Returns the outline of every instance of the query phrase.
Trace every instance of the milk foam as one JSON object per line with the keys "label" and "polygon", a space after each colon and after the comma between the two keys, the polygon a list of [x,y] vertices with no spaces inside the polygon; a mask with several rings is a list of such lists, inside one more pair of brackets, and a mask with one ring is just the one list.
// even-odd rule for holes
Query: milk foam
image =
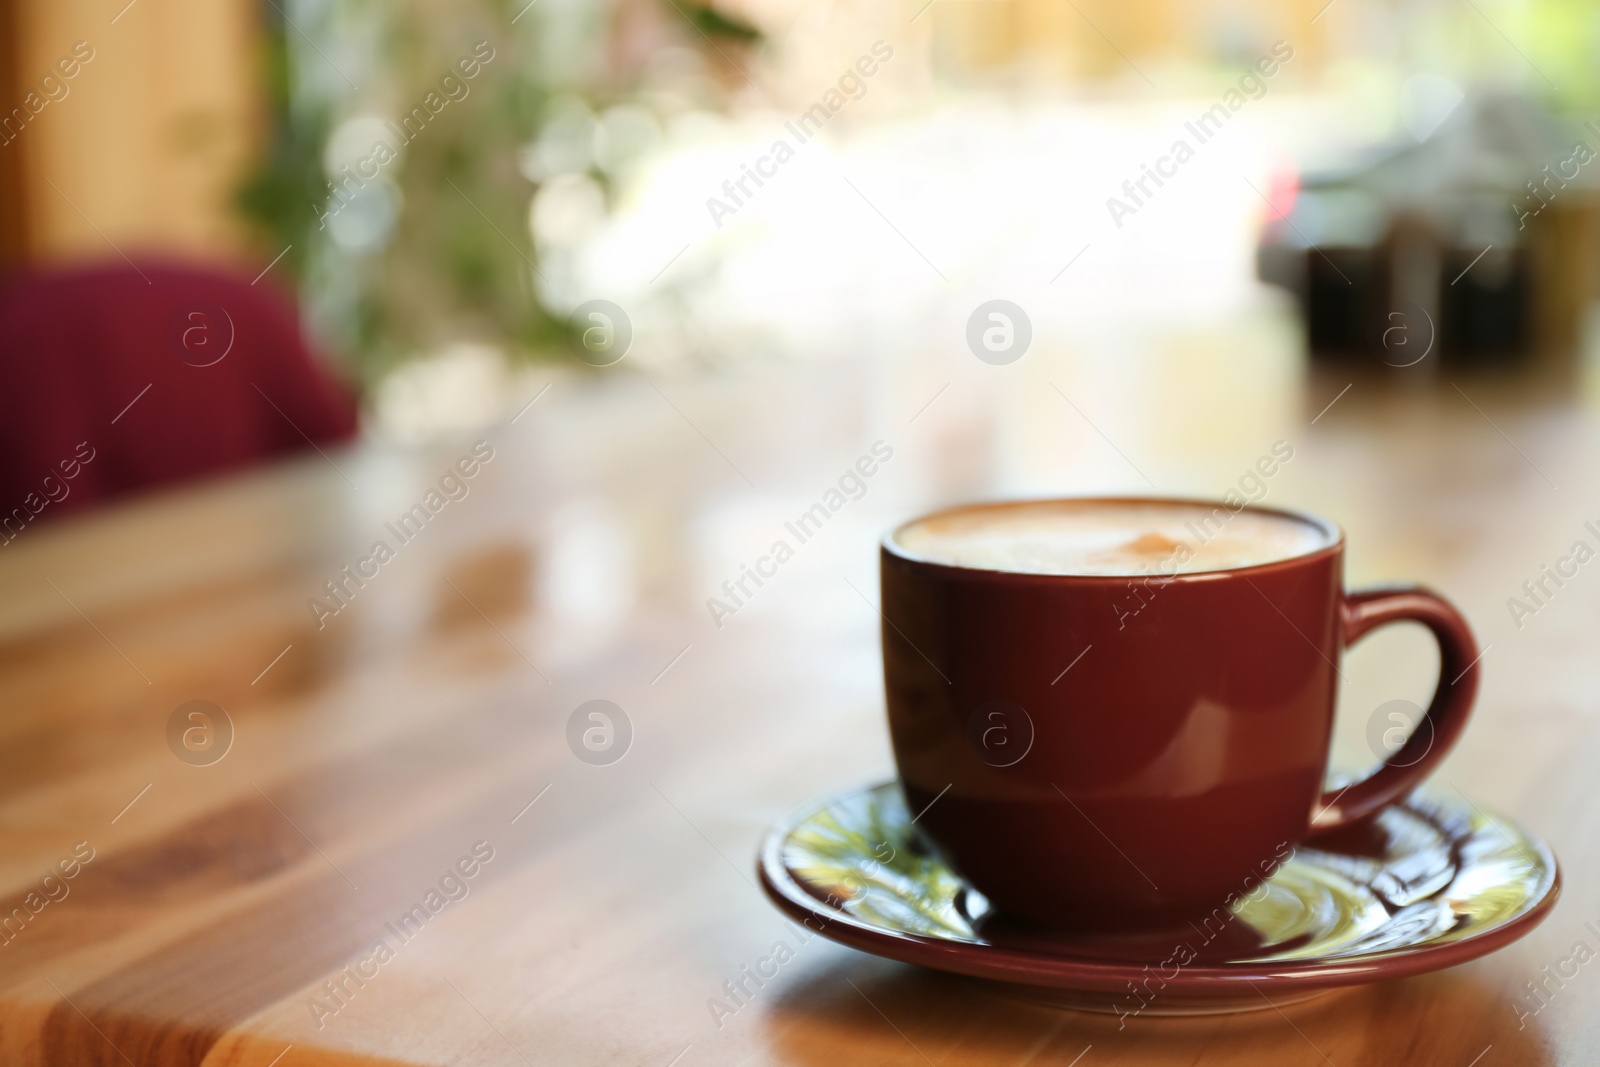
{"label": "milk foam", "polygon": [[1006,504],[956,510],[912,522],[893,533],[892,542],[913,558],[954,566],[1020,573],[1100,576],[1177,574],[1234,569],[1298,557],[1332,544],[1334,535],[1314,524],[1288,516],[1216,505],[1065,500]]}

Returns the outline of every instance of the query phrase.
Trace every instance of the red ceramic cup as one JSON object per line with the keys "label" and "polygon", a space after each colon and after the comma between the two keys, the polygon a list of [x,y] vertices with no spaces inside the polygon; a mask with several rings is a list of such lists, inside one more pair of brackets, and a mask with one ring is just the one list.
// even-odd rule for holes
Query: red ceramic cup
{"label": "red ceramic cup", "polygon": [[[1290,849],[1310,836],[1357,824],[1412,791],[1452,747],[1465,723],[1478,686],[1477,647],[1463,616],[1437,595],[1415,587],[1346,594],[1342,585],[1343,535],[1336,525],[1312,516],[1265,508],[1256,510],[1310,524],[1324,535],[1307,553],[1271,563],[1157,579],[1012,573],[916,559],[890,532],[881,546],[882,635],[888,714],[895,757],[910,811],[959,872],[1004,913],[1052,925],[1106,930],[1163,925],[1206,913],[1254,890]],[[1423,722],[1385,764],[1345,789],[1323,791],[1343,649],[1383,623],[1417,621],[1432,631],[1441,651],[1440,680]],[[979,504],[959,511],[1027,506],[1023,504]]]}

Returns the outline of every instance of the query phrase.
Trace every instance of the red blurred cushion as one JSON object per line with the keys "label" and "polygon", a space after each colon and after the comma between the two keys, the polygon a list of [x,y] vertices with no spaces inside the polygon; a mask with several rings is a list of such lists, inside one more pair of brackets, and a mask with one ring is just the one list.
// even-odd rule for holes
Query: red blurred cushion
{"label": "red blurred cushion", "polygon": [[228,472],[351,437],[357,427],[354,401],[307,348],[294,306],[263,279],[257,283],[216,270],[170,264],[112,265],[15,275],[0,280],[0,540],[9,541],[27,521],[45,520],[130,492]]}

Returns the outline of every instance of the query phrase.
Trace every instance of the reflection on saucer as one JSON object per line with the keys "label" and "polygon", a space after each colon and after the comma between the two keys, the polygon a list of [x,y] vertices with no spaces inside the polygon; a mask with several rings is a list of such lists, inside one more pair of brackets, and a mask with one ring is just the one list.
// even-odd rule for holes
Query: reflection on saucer
{"label": "reflection on saucer", "polygon": [[761,874],[768,893],[779,906],[814,931],[866,952],[1004,983],[1003,991],[1064,1006],[1125,1016],[1257,1010],[1345,986],[1432,971],[1481,956],[1525,934],[1547,914],[1559,892],[1559,869],[1548,845],[1507,820],[1419,793],[1366,824],[1301,845],[1258,890],[1176,929],[1134,934],[1082,933],[1093,917],[1079,917],[1072,930],[1041,929],[997,915],[982,895],[948,866],[911,820],[897,783],[849,791],[773,829],[761,849]]}

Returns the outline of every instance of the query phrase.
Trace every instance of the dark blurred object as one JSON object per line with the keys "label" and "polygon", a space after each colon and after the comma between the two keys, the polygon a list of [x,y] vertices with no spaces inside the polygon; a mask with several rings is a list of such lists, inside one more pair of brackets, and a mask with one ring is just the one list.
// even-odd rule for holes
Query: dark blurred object
{"label": "dark blurred object", "polygon": [[1279,177],[1270,198],[1275,211],[1258,251],[1258,275],[1295,293],[1302,306],[1311,354],[1320,359],[1374,359],[1395,367],[1413,366],[1428,355],[1448,365],[1524,362],[1535,355],[1559,359],[1575,350],[1585,309],[1598,292],[1595,241],[1600,162],[1592,162],[1600,130],[1568,131],[1536,103],[1520,96],[1492,96],[1464,102],[1418,141],[1378,149],[1368,160],[1313,175]]}
{"label": "dark blurred object", "polygon": [[709,41],[718,36],[730,39],[739,44],[755,46],[763,41],[763,33],[749,22],[724,12],[709,4],[690,4],[677,9]]}
{"label": "dark blurred object", "polygon": [[293,306],[269,287],[214,271],[180,265],[115,265],[14,275],[0,280],[0,515],[0,543],[8,543],[27,525],[127,493],[228,472],[352,436],[356,428],[355,403],[306,347]]}

